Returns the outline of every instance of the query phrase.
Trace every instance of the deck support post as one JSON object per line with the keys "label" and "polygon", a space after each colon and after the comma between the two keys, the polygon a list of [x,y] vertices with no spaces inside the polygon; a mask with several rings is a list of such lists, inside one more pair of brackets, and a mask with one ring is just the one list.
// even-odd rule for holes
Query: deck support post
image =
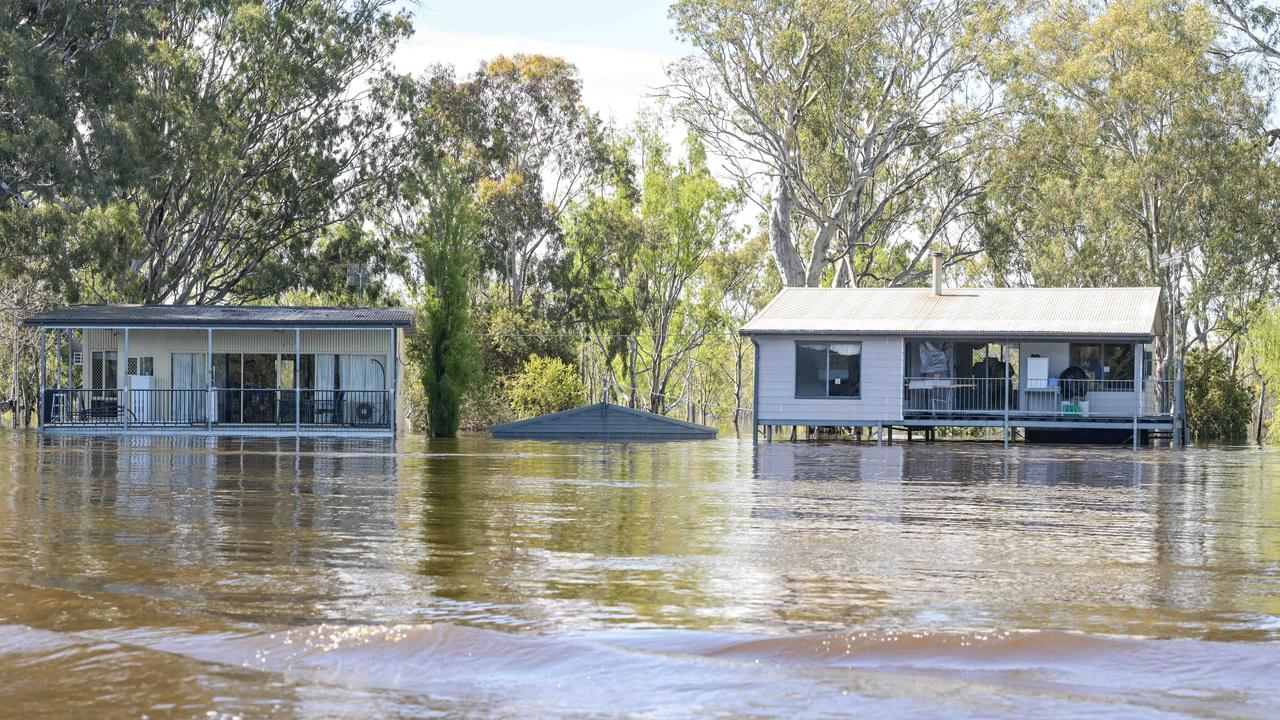
{"label": "deck support post", "polygon": [[300,436],[300,409],[301,405],[300,400],[300,328],[295,327],[295,361],[293,370],[294,394],[295,436]]}
{"label": "deck support post", "polygon": [[[759,443],[759,426],[753,417],[752,422],[752,442],[753,446],[758,445]],[[607,392],[606,394],[606,403],[607,401]]]}
{"label": "deck support post", "polygon": [[38,330],[40,339],[39,342],[40,356],[39,363],[39,395],[37,404],[38,426],[42,430],[45,425],[45,417],[47,410],[46,405],[47,401],[46,396],[46,329],[41,325]]}
{"label": "deck support post", "polygon": [[213,330],[211,326],[207,331],[206,376],[206,430],[211,432],[213,416],[215,411],[215,399],[213,378],[214,378],[212,362],[213,348]]}
{"label": "deck support post", "polygon": [[1004,431],[1004,447],[1008,449],[1010,432],[1009,419],[1011,380],[1011,372],[1010,343],[1006,340],[1004,344],[1003,352],[1004,378],[1004,400],[1003,407],[1004,413],[1003,417]]}
{"label": "deck support post", "polygon": [[[394,327],[389,329],[389,347],[388,378],[384,384],[389,391],[387,406],[389,410],[389,423],[393,437],[398,431],[398,376],[399,372],[398,357],[398,331]],[[583,351],[585,357],[585,345]]]}
{"label": "deck support post", "polygon": [[876,441],[877,447],[883,446],[884,434],[884,427],[883,422],[877,425]]}
{"label": "deck support post", "polygon": [[122,420],[125,431],[129,424],[129,413],[132,407],[130,394],[131,384],[131,377],[128,371],[129,345],[129,327],[123,328],[122,351],[122,357],[119,362],[119,366],[123,371],[124,376],[123,391],[123,405]]}
{"label": "deck support post", "polygon": [[772,443],[773,429],[773,425],[766,425],[765,435],[766,437],[766,443]]}
{"label": "deck support post", "polygon": [[1133,449],[1138,450],[1140,442],[1139,418],[1143,413],[1143,379],[1145,364],[1143,343],[1134,343],[1134,364],[1133,369],[1135,394],[1134,401],[1133,426]]}

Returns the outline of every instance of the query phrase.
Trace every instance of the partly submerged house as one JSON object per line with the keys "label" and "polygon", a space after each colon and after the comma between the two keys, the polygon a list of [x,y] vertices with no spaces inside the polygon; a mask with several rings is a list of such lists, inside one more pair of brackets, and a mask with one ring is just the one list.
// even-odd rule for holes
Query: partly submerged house
{"label": "partly submerged house", "polygon": [[248,435],[338,434],[391,435],[402,427],[402,356],[406,334],[411,331],[411,311],[394,308],[329,308],[311,307],[82,305],[60,308],[30,317],[23,323],[39,328],[43,352],[40,373],[40,428],[53,432],[182,432]]}
{"label": "partly submerged house", "polygon": [[991,427],[1023,429],[1028,439],[1070,439],[1072,435],[1140,443],[1154,430],[1174,434],[1180,424],[1180,380],[1155,377],[1152,342],[1163,332],[1161,291],[1157,288],[941,288],[936,268],[934,288],[871,289],[855,288],[786,288],[740,330],[755,344],[755,435],[761,427],[804,426],[892,428]]}
{"label": "partly submerged house", "polygon": [[713,439],[717,436],[717,429],[637,409],[617,405],[607,401],[495,426],[491,430],[492,437],[503,439],[638,441],[659,441]]}

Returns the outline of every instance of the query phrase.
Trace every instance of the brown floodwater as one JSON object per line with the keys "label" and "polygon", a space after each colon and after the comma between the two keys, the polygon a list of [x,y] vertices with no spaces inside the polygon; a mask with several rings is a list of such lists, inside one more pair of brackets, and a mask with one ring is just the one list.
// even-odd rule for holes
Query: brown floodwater
{"label": "brown floodwater", "polygon": [[1247,449],[1132,450],[945,443],[878,447],[841,442],[752,445],[732,437],[709,443],[617,445],[456,440],[355,441],[41,437],[0,431],[0,717],[742,717],[1277,717],[1280,703],[1280,451]]}

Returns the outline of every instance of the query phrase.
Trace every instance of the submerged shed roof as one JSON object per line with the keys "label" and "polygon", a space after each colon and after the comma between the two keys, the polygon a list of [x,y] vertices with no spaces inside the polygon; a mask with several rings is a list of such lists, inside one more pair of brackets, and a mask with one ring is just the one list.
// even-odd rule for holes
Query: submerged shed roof
{"label": "submerged shed roof", "polygon": [[1145,287],[1131,288],[950,288],[937,295],[929,288],[791,288],[785,288],[759,313],[740,330],[742,334],[786,334],[843,333],[922,336],[1055,337],[1121,338],[1134,339],[1149,338],[1162,333],[1160,288]]}
{"label": "submerged shed roof", "polygon": [[604,402],[496,426],[491,429],[491,435],[496,438],[512,439],[655,440],[712,439],[716,437],[717,431],[713,428],[615,404]]}
{"label": "submerged shed roof", "polygon": [[43,312],[23,320],[25,325],[73,325],[79,327],[153,326],[158,327],[216,327],[221,326],[244,327],[411,327],[412,311],[401,308],[308,307],[273,306],[167,305],[73,305]]}

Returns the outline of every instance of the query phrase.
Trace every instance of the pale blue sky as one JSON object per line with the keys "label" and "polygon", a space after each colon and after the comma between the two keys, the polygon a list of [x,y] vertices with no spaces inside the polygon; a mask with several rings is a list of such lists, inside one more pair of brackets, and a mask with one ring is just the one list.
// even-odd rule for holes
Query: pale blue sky
{"label": "pale blue sky", "polygon": [[461,76],[474,70],[481,61],[500,54],[535,53],[563,57],[576,65],[582,78],[584,103],[600,114],[624,125],[634,120],[639,109],[652,103],[651,96],[665,82],[665,65],[690,52],[671,36],[666,15],[670,0],[634,0],[630,2],[592,2],[588,0],[532,0],[527,2],[455,1],[430,0],[413,4],[415,35],[397,50],[394,62],[401,71],[417,73],[436,63],[452,64]]}
{"label": "pale blue sky", "polygon": [[469,2],[427,0],[417,5],[414,11],[417,26],[426,30],[474,35],[518,36],[558,43],[607,46],[620,49],[676,55],[684,52],[670,33],[667,12],[671,0],[635,0],[627,2],[603,2],[588,0],[475,1]]}

